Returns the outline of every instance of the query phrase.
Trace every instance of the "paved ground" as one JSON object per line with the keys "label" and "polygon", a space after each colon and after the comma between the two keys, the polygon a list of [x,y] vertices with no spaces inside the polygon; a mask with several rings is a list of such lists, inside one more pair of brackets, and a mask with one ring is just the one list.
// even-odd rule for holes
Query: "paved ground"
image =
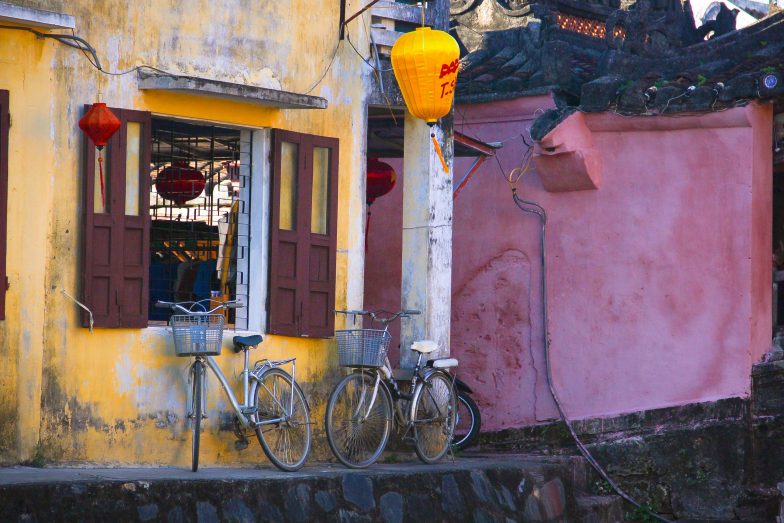
{"label": "paved ground", "polygon": [[448,459],[434,465],[429,465],[413,460],[392,464],[377,463],[365,470],[352,470],[338,464],[321,464],[307,465],[297,472],[282,472],[270,465],[258,468],[201,467],[195,474],[188,469],[167,467],[122,467],[112,468],[83,466],[66,468],[50,467],[41,468],[27,467],[0,468],[0,486],[22,484],[85,481],[138,481],[187,480],[265,480],[303,478],[326,478],[355,473],[372,473],[376,476],[474,470],[508,465],[509,462],[534,464],[545,463],[558,464],[564,462],[563,458],[553,458],[516,455],[475,455],[468,457]]}
{"label": "paved ground", "polygon": [[295,473],[285,473],[266,466],[262,469],[204,468],[197,473],[177,468],[43,468],[17,467],[0,469],[0,521],[110,521],[293,521],[382,521],[386,523],[427,520],[454,523],[461,521],[499,521],[563,522],[581,520],[579,492],[585,489],[587,479],[585,465],[579,458],[509,455],[473,456],[446,460],[434,466],[414,461],[392,464],[378,464],[364,470],[350,470],[338,465],[326,464],[310,465]]}

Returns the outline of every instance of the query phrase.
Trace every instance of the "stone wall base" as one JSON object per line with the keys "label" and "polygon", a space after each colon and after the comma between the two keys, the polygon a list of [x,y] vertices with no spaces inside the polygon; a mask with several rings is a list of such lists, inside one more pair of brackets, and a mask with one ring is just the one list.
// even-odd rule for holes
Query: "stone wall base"
{"label": "stone wall base", "polygon": [[[669,517],[679,519],[711,519],[761,521],[784,521],[781,502],[784,497],[784,361],[769,361],[754,366],[752,399],[730,398],[712,402],[637,412],[615,417],[575,421],[573,425],[582,440],[614,480],[631,495]],[[479,444],[483,450],[534,452],[549,454],[568,454],[578,452],[565,425],[560,422],[480,435]],[[601,492],[609,490],[609,485],[596,484],[595,489]]]}

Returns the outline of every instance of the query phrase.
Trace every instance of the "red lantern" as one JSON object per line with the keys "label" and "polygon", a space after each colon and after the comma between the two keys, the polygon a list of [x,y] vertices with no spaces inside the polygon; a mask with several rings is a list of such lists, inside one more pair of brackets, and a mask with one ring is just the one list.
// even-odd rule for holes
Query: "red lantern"
{"label": "red lantern", "polygon": [[84,116],[80,119],[79,124],[80,129],[91,139],[99,150],[103,148],[111,137],[121,126],[121,122],[114,114],[111,110],[107,108],[105,103],[96,102]]}
{"label": "red lantern", "polygon": [[393,168],[388,164],[380,161],[374,158],[369,158],[367,166],[367,175],[366,198],[367,204],[370,205],[379,197],[383,196],[390,192],[394,187],[396,182],[396,174]]}
{"label": "red lantern", "polygon": [[107,108],[105,103],[96,102],[80,120],[79,125],[80,129],[90,138],[98,149],[99,153],[98,159],[100,178],[102,205],[105,207],[105,193],[101,151],[111,137],[121,127],[121,121]]}
{"label": "red lantern", "polygon": [[162,169],[158,174],[155,183],[158,194],[165,199],[173,201],[178,205],[182,205],[185,203],[198,197],[206,187],[206,182],[205,178],[201,172],[195,168],[191,168],[187,162],[178,161]]}

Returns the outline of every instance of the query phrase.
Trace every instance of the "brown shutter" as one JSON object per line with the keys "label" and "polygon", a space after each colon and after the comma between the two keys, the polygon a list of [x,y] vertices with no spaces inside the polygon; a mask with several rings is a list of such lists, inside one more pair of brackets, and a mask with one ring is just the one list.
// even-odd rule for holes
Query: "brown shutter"
{"label": "brown shutter", "polygon": [[[143,327],[147,325],[149,286],[149,175],[151,132],[151,113],[111,108],[123,124],[104,149],[105,171],[108,164],[109,173],[106,182],[106,212],[94,212],[95,175],[94,146],[88,137],[84,138],[85,191],[84,196],[85,223],[83,257],[83,302],[92,310],[96,327]],[[126,161],[129,122],[141,123],[141,153],[138,177],[139,203],[138,216],[125,215]],[[83,314],[83,325],[88,326],[88,316]]]}
{"label": "brown shutter", "polygon": [[[273,158],[271,235],[269,333],[294,336],[331,337],[334,332],[335,261],[336,243],[338,143],[336,139],[318,137],[279,130],[275,130],[273,137]],[[313,183],[313,147],[329,147],[329,182],[327,234],[311,234],[311,195]],[[282,142],[298,144],[297,174],[296,225],[293,230],[283,230],[280,226],[282,156]]]}
{"label": "brown shutter", "polygon": [[7,205],[8,183],[8,156],[9,144],[8,144],[10,121],[9,104],[9,92],[6,90],[0,90],[0,320],[5,320],[5,298],[7,286],[6,259],[7,237]]}
{"label": "brown shutter", "polygon": [[334,336],[334,318],[337,227],[338,139],[311,137],[310,146],[306,150],[306,175],[309,179],[307,197],[302,200],[308,216],[311,217],[311,199],[314,167],[313,156],[316,147],[323,147],[329,151],[328,169],[327,220],[327,234],[312,233],[309,220],[307,231],[308,235],[305,292],[301,334],[312,337],[324,338]]}

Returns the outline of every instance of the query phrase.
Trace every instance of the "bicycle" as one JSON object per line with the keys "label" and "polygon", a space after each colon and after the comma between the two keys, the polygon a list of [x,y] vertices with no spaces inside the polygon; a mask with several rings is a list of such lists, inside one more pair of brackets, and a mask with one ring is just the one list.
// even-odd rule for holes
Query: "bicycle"
{"label": "bicycle", "polygon": [[376,462],[386,446],[394,421],[399,429],[404,429],[403,440],[411,430],[417,456],[425,463],[435,463],[449,451],[455,425],[457,409],[454,378],[446,371],[459,363],[453,358],[430,359],[422,366],[423,357],[439,348],[435,342],[427,340],[413,342],[411,349],[419,354],[411,376],[408,392],[401,391],[393,374],[387,355],[390,338],[388,327],[393,320],[421,313],[415,310],[404,310],[385,318],[378,316],[384,312],[350,311],[335,311],[340,314],[369,316],[372,321],[382,324],[384,329],[353,329],[336,331],[340,365],[351,368],[352,372],[340,381],[333,390],[328,401],[325,420],[326,433],[330,448],[339,461],[350,468],[364,468]]}
{"label": "bicycle", "polygon": [[[198,471],[201,422],[205,417],[205,400],[203,392],[206,376],[205,367],[212,371],[226,394],[235,414],[235,432],[238,450],[247,447],[248,441],[244,431],[249,428],[254,431],[265,454],[274,465],[284,471],[296,471],[304,465],[311,447],[310,412],[304,394],[295,379],[296,358],[274,361],[264,359],[256,362],[251,370],[249,366],[249,350],[256,348],[263,340],[262,335],[233,336],[234,353],[244,352],[244,368],[242,372],[243,393],[242,404],[238,400],[213,356],[221,354],[224,316],[216,311],[242,307],[237,301],[223,302],[209,310],[211,299],[194,302],[155,302],[157,308],[168,308],[175,312],[170,319],[176,355],[195,358],[189,368],[190,394],[188,401],[191,409],[186,416],[192,423],[192,472]],[[291,374],[279,367],[291,364]]]}

